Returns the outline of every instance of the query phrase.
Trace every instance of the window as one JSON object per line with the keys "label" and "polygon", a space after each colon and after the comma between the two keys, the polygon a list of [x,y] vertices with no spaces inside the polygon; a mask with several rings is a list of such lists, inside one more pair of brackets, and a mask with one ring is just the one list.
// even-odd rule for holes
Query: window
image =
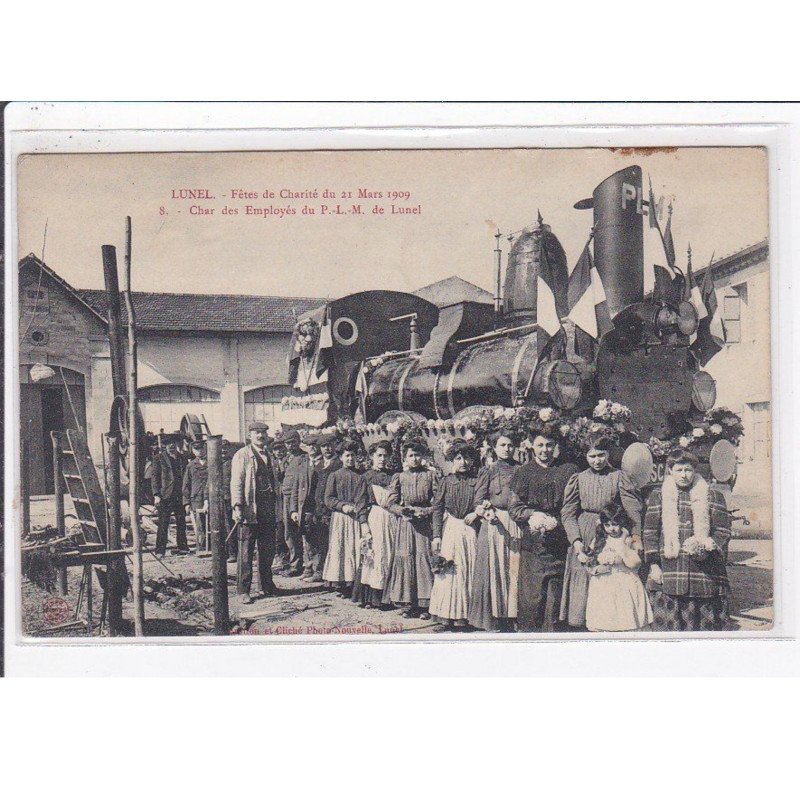
{"label": "window", "polygon": [[728,289],[722,299],[722,320],[726,343],[738,343],[742,341],[742,305],[747,305],[747,284],[739,284]]}
{"label": "window", "polygon": [[171,433],[179,429],[181,419],[186,414],[193,414],[199,417],[206,417],[212,433],[218,432],[216,428],[220,422],[215,418],[218,412],[214,405],[220,402],[220,392],[190,385],[165,384],[140,388],[137,393],[146,429],[154,433],[162,432]]}
{"label": "window", "polygon": [[244,393],[245,413],[245,424],[255,421],[269,422],[276,419],[281,407],[282,398],[292,395],[291,387],[287,385],[273,385],[254,389]]}
{"label": "window", "polygon": [[138,392],[138,398],[140,402],[151,403],[185,403],[208,402],[218,402],[220,398],[220,392],[190,385],[166,384],[140,388]]}

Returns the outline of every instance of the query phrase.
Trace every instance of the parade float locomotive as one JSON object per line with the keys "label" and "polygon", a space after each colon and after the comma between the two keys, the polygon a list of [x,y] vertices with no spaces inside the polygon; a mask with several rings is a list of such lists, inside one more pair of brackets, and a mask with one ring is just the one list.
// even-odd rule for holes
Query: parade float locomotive
{"label": "parade float locomotive", "polygon": [[[641,167],[632,165],[610,176],[597,186],[591,198],[575,203],[576,209],[593,209],[593,232],[584,254],[602,288],[608,327],[588,333],[569,319],[575,300],[566,255],[557,237],[542,219],[515,238],[508,255],[503,294],[493,310],[485,304],[462,302],[436,310],[417,296],[391,292],[367,292],[342,298],[326,307],[333,336],[328,353],[330,410],[329,423],[354,418],[360,435],[367,441],[407,427],[432,439],[443,435],[482,434],[493,417],[504,424],[539,413],[562,423],[562,432],[575,442],[599,424],[608,428],[621,444],[616,457],[642,487],[661,478],[667,450],[679,443],[697,450],[703,470],[722,483],[735,479],[735,447],[742,432],[738,417],[724,409],[714,417],[715,383],[701,368],[692,345],[698,333],[698,312],[683,290],[644,296],[644,218],[652,211],[643,196]],[[399,322],[411,320],[411,335]]]}

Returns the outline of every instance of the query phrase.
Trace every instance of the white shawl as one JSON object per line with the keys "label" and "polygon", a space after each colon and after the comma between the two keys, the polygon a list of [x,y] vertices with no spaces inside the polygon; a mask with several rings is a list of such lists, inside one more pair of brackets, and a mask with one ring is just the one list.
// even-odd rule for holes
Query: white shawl
{"label": "white shawl", "polygon": [[[678,501],[679,490],[671,474],[667,474],[664,479],[662,487],[662,532],[664,543],[664,557],[670,559],[676,559],[680,552]],[[710,537],[709,489],[707,482],[697,473],[689,490],[693,527],[693,537],[706,545]]]}

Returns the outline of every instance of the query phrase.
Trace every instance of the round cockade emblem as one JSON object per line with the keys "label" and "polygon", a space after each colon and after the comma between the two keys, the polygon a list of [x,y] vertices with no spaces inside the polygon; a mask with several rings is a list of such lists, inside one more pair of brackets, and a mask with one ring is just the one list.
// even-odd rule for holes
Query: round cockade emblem
{"label": "round cockade emblem", "polygon": [[359,334],[359,330],[355,321],[348,317],[340,317],[335,322],[333,326],[332,331],[334,337],[338,343],[344,346],[348,346],[354,344],[358,338]]}

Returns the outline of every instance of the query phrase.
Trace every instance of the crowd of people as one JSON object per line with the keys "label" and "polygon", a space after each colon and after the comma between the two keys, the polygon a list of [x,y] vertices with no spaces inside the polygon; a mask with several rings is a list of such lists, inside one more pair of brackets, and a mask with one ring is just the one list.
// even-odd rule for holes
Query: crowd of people
{"label": "crowd of people", "polygon": [[[266,423],[255,422],[249,425],[248,442],[233,453],[223,446],[226,499],[230,527],[228,559],[237,563],[237,590],[244,605],[253,602],[253,560],[256,555],[261,594],[267,598],[277,593],[273,575],[295,577],[348,598],[359,606],[437,622],[440,631],[673,631],[724,630],[728,624],[727,548],[730,537],[730,518],[723,494],[700,475],[695,455],[679,448],[668,455],[666,477],[643,501],[626,474],[609,463],[614,443],[601,433],[588,439],[583,467],[559,459],[559,429],[543,423],[530,430],[531,457],[522,465],[515,458],[520,446],[517,432],[501,429],[492,433],[481,450],[461,438],[449,443],[447,475],[436,466],[424,440],[376,441],[366,451],[361,441],[328,433],[285,431],[270,439]],[[170,517],[176,517],[176,553],[188,553],[185,513],[192,515],[199,550],[208,546],[204,533],[208,499],[205,443],[191,442],[194,459],[186,464],[173,440],[153,459],[150,478],[158,515],[157,554],[165,553]]]}

